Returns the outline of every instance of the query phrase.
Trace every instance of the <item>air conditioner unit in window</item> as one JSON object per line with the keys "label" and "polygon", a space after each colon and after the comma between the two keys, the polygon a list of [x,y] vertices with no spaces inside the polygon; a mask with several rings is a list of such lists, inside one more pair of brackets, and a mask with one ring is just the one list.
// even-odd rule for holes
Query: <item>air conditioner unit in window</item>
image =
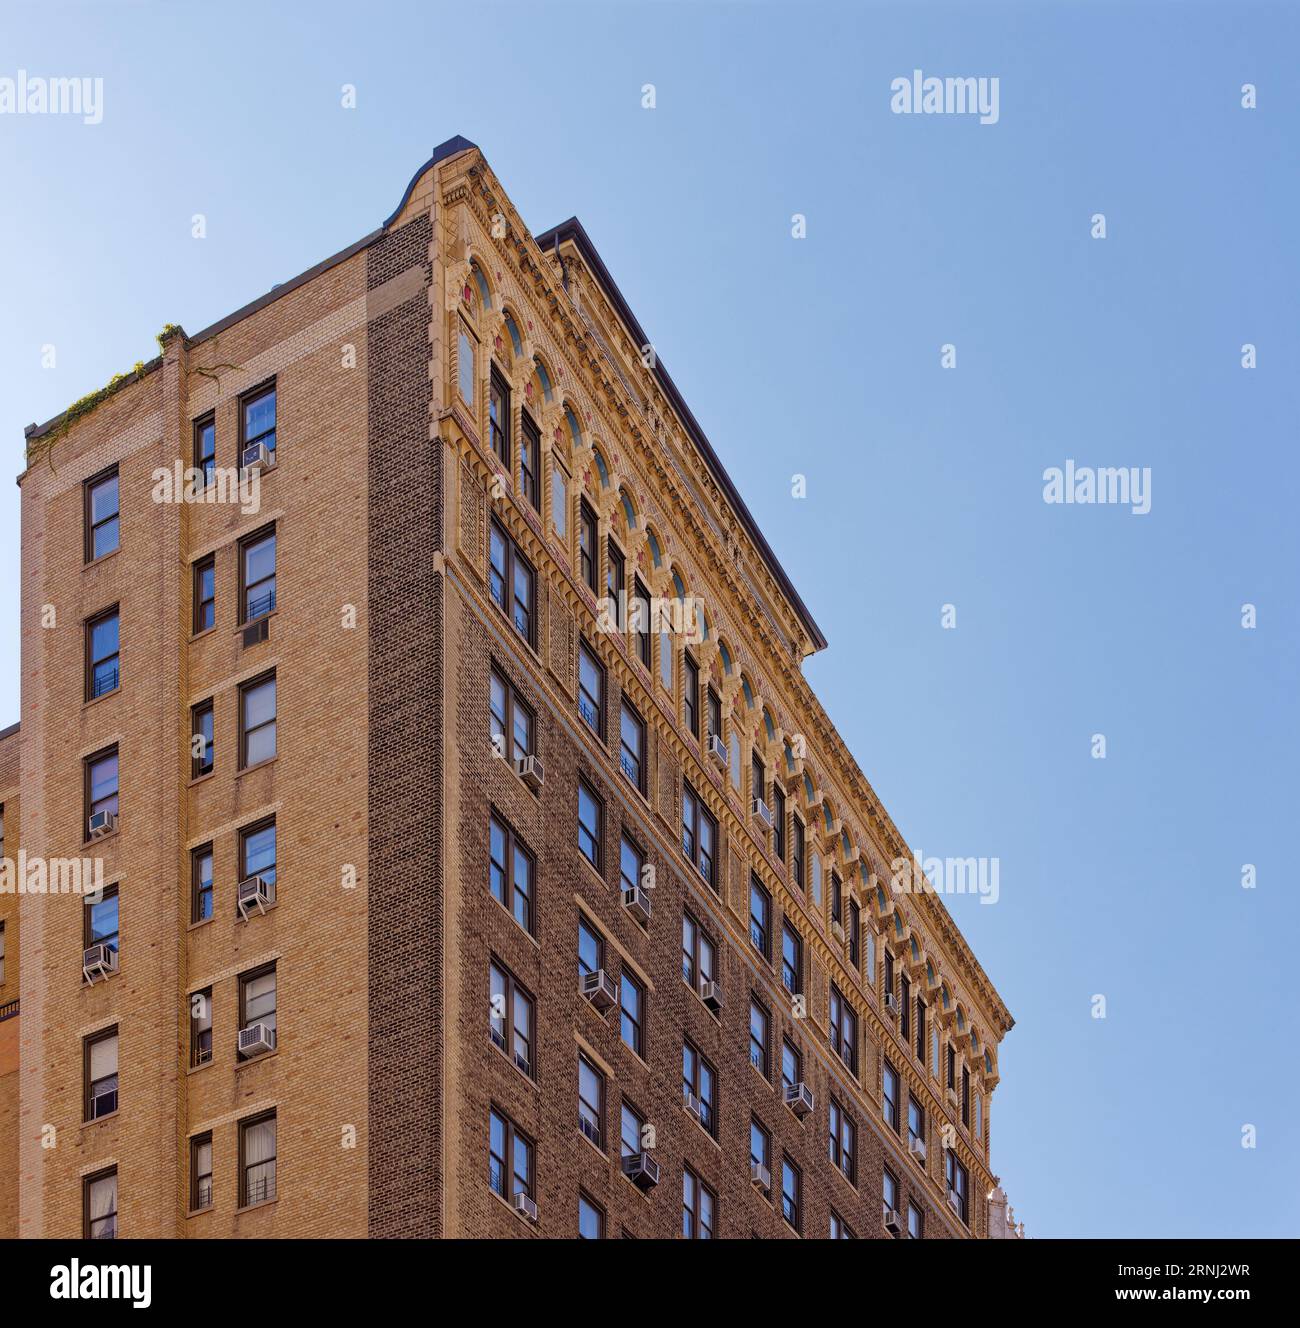
{"label": "air conditioner unit in window", "polygon": [[623,1159],[623,1169],[626,1176],[640,1189],[645,1191],[654,1187],[659,1182],[659,1168],[657,1163],[648,1152],[643,1151],[629,1155]]}
{"label": "air conditioner unit in window", "polygon": [[727,770],[729,766],[729,756],[727,748],[721,737],[715,734],[710,736],[708,747],[708,754],[723,770]]}
{"label": "air conditioner unit in window", "polygon": [[926,1162],[927,1151],[925,1141],[918,1137],[913,1136],[909,1138],[909,1153],[916,1158],[922,1163]]}
{"label": "air conditioner unit in window", "polygon": [[623,905],[632,916],[643,926],[648,925],[652,910],[652,902],[649,893],[639,886],[623,889],[622,896]]}
{"label": "air conditioner unit in window", "polygon": [[241,881],[238,886],[237,899],[237,907],[241,917],[247,920],[250,912],[255,909],[262,914],[275,902],[275,885],[263,876],[257,875]]}
{"label": "air conditioner unit in window", "polygon": [[774,818],[771,810],[762,798],[754,798],[752,805],[752,814],[771,829],[774,823]]}
{"label": "air conditioner unit in window", "polygon": [[88,820],[88,837],[92,840],[98,839],[110,834],[117,829],[118,819],[117,813],[112,811],[99,811],[92,814]]}
{"label": "air conditioner unit in window", "polygon": [[261,472],[269,469],[272,463],[269,450],[264,443],[257,442],[244,447],[241,458],[241,464],[244,471],[253,472]]}
{"label": "air conditioner unit in window", "polygon": [[515,768],[516,772],[530,790],[535,793],[539,792],[544,782],[544,768],[541,759],[534,754],[522,758],[515,762]]}
{"label": "air conditioner unit in window", "polygon": [[684,1106],[687,1112],[703,1125],[704,1119],[704,1104],[700,1098],[688,1090],[684,1090]]}
{"label": "air conditioner unit in window", "polygon": [[611,1008],[618,1000],[618,990],[603,968],[594,972],[583,975],[580,980],[580,993],[596,1010],[603,1014]]}
{"label": "air conditioner unit in window", "polygon": [[520,1192],[513,1197],[513,1208],[534,1223],[538,1220],[538,1209],[536,1203],[525,1193]]}
{"label": "air conditioner unit in window", "polygon": [[267,641],[269,637],[269,631],[270,621],[269,617],[263,617],[243,629],[242,638],[242,648],[248,648]]}
{"label": "air conditioner unit in window", "polygon": [[884,1225],[886,1229],[896,1236],[903,1232],[902,1220],[899,1213],[891,1208],[884,1211]]}
{"label": "air conditioner unit in window", "polygon": [[238,1032],[238,1054],[244,1058],[250,1058],[270,1053],[276,1048],[276,1030],[264,1023],[256,1022]]}
{"label": "air conditioner unit in window", "polygon": [[771,1178],[769,1169],[761,1163],[751,1160],[750,1168],[751,1182],[766,1192],[771,1189]]}
{"label": "air conditioner unit in window", "polygon": [[105,978],[118,971],[118,956],[115,949],[105,944],[94,944],[83,951],[83,977],[86,982],[92,984],[99,978]]}
{"label": "air conditioner unit in window", "polygon": [[784,1099],[786,1104],[801,1120],[813,1112],[815,1104],[814,1096],[811,1090],[803,1081],[785,1086]]}
{"label": "air conditioner unit in window", "polygon": [[723,996],[721,986],[717,981],[707,980],[701,980],[699,987],[699,995],[705,1006],[715,1013],[720,1013],[723,1006]]}
{"label": "air conditioner unit in window", "polygon": [[895,995],[891,990],[884,993],[884,1003],[886,1011],[896,1016],[898,1012],[898,1002]]}

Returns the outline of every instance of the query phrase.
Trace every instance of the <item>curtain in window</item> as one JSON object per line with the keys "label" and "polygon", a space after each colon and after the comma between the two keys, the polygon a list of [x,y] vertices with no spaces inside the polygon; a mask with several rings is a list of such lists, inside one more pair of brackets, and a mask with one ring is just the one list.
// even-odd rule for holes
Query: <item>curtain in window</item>
{"label": "curtain in window", "polygon": [[272,1118],[245,1127],[244,1136],[244,1153],[246,1185],[245,1203],[255,1203],[275,1197],[276,1155],[276,1121]]}

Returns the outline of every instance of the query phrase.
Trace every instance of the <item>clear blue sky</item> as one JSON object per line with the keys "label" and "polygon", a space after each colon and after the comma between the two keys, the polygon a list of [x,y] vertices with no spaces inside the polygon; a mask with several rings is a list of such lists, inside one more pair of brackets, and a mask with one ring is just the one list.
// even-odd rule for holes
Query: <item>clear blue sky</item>
{"label": "clear blue sky", "polygon": [[[993,1115],[993,1162],[1033,1235],[1300,1235],[1294,1019],[1297,672],[1297,44],[1297,8],[1243,3],[887,5],[605,3],[591,8],[534,1],[518,7],[325,4],[9,4],[0,20],[0,74],[102,75],[104,123],[0,115],[1,400],[16,474],[27,421],[42,421],[154,350],[153,334],[169,320],[196,330],[363,235],[384,219],[433,145],[458,132],[479,143],[535,232],[579,214],[831,643],[806,672],[906,837],[928,853],[998,857],[1002,901],[952,900],[956,917],[1019,1022],[1004,1045]],[[1000,120],[890,114],[890,80],[913,71],[1000,78]],[[1041,474],[1065,463],[1152,468],[1152,511],[1044,504]],[[17,488],[0,487],[0,724],[18,717]],[[1259,368],[1240,368],[1242,343],[1258,345]],[[1240,628],[1242,603],[1258,605],[1258,629]],[[1258,110],[1239,108],[1245,82],[1258,85]],[[339,108],[342,84],[357,85],[358,109]],[[1257,864],[1258,888],[1240,888],[1242,863]],[[807,215],[807,239],[790,238],[791,214]],[[1107,735],[1107,759],[1090,758],[1091,734]],[[957,606],[957,630],[940,629],[942,604]],[[792,473],[807,474],[807,498],[791,499]],[[1094,212],[1107,216],[1107,239],[1089,237]],[[957,346],[957,368],[940,369],[942,344]],[[656,84],[657,109],[641,109],[642,84]],[[196,212],[207,214],[208,239],[189,236]],[[1091,1018],[1092,995],[1107,996],[1108,1018]],[[41,369],[43,344],[56,345],[57,369]]]}

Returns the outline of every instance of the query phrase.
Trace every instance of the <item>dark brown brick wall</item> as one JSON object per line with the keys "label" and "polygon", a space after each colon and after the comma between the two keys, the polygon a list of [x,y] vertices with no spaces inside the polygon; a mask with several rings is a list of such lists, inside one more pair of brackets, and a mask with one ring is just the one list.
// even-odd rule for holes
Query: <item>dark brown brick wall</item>
{"label": "dark brown brick wall", "polygon": [[441,523],[440,455],[429,443],[429,220],[427,216],[409,223],[369,248],[367,285],[371,291],[413,267],[423,268],[424,282],[414,296],[368,324],[369,406],[369,858],[369,1234],[373,1237],[437,1237],[442,1176],[435,1122],[440,1118],[441,1050],[440,1004],[441,978],[441,579],[433,570]]}
{"label": "dark brown brick wall", "polygon": [[[857,1186],[850,1186],[827,1158],[827,1117],[832,1078],[811,1051],[823,1035],[808,1021],[791,1019],[775,973],[746,945],[721,944],[720,971],[726,1003],[719,1021],[680,979],[680,928],[685,905],[722,941],[723,900],[689,878],[679,855],[658,850],[649,827],[675,844],[677,831],[618,774],[615,753],[592,751],[572,707],[553,708],[547,694],[554,681],[491,603],[461,599],[455,724],[463,818],[457,834],[465,890],[462,916],[448,921],[465,996],[454,1038],[466,1100],[458,1139],[463,1178],[453,1234],[498,1238],[531,1234],[557,1239],[576,1235],[579,1188],[606,1210],[606,1235],[668,1238],[680,1233],[682,1168],[689,1164],[718,1194],[718,1236],[730,1238],[789,1236],[779,1208],[779,1159],[786,1150],[804,1174],[804,1235],[825,1238],[832,1205],[861,1238],[885,1235],[880,1216],[885,1147],[859,1105]],[[647,1065],[621,1043],[617,1006],[602,1019],[577,993],[577,894],[607,938],[606,968],[620,980],[620,945],[649,980]],[[493,757],[489,740],[488,669],[493,659],[535,710],[546,776],[541,795],[531,795],[506,762]],[[539,1223],[533,1228],[491,1193],[487,1181],[487,1120],[493,1102],[537,1141],[536,1170]],[[488,1037],[488,964],[492,954],[505,964],[538,1001],[537,1082],[527,1080]],[[492,806],[512,825],[537,857],[536,939],[531,939],[493,899],[488,886],[488,821]],[[624,1093],[656,1131],[659,1186],[645,1196],[621,1175],[618,1162],[620,1106]],[[608,1067],[605,1157],[577,1131],[577,1032]],[[682,1110],[681,1061],[684,1034],[713,1062],[721,1084],[717,1142]],[[617,851],[624,821],[657,870],[653,916],[644,932],[621,906]],[[576,848],[576,794],[579,770],[605,799],[605,870],[601,881]],[[804,1076],[816,1095],[816,1111],[800,1124],[780,1098],[779,1047],[785,1032],[804,1050]],[[751,988],[773,1013],[772,1084],[748,1063],[748,1013]],[[772,1134],[773,1194],[767,1202],[750,1184],[748,1163],[751,1112]],[[903,1205],[918,1191],[901,1156],[894,1163]],[[611,673],[605,731],[616,735],[619,693]],[[927,1195],[927,1237],[946,1234]],[[862,1062],[863,1075],[880,1073],[874,1052]],[[845,1086],[837,1095],[846,1106],[853,1098]]]}

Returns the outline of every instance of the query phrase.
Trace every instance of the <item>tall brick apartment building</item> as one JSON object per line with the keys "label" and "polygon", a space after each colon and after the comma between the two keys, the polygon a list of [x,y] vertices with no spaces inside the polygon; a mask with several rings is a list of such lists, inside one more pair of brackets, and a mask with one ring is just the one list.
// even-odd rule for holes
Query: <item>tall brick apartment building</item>
{"label": "tall brick apartment building", "polygon": [[[1006,1234],[989,1165],[990,1104],[1010,1015],[937,896],[889,889],[890,865],[909,851],[802,676],[801,660],[826,644],[577,220],[534,238],[475,146],[457,137],[419,170],[382,228],[201,333],[165,328],[159,357],[29,435],[22,489],[22,727],[0,734],[4,856],[101,862],[100,892],[0,893],[0,1236],[944,1237]],[[172,501],[157,477],[182,462],[220,499],[222,472],[258,480],[258,502]]]}

